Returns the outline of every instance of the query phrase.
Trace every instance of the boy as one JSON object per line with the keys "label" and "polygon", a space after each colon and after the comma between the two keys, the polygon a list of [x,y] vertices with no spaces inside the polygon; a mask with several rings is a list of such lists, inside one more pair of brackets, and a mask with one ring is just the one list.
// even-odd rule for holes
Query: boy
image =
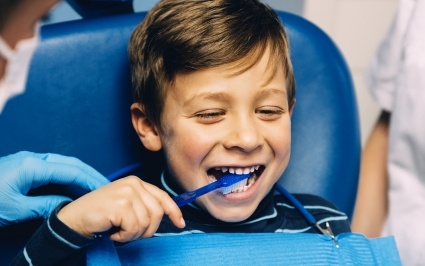
{"label": "boy", "polygon": [[[291,127],[290,117],[295,103],[295,83],[290,60],[287,36],[276,14],[265,5],[256,0],[165,0],[159,2],[135,30],[130,41],[129,50],[135,99],[135,103],[131,106],[133,125],[143,144],[149,151],[162,151],[165,156],[165,167],[159,176],[149,175],[141,180],[134,175],[118,180],[57,209],[47,221],[51,229],[40,229],[46,236],[54,232],[62,237],[60,258],[93,242],[93,234],[117,227],[118,231],[111,235],[111,240],[123,242],[143,237],[158,236],[169,234],[195,232],[305,232],[318,233],[282,195],[275,195],[273,188],[287,166],[290,157]],[[178,208],[172,199],[174,195],[201,187],[219,178],[226,172],[251,173],[246,183],[227,195],[215,190],[197,199],[195,203]],[[334,234],[350,231],[346,216],[323,199],[310,195],[297,195],[303,205],[310,205],[309,211],[319,221],[328,221]],[[36,261],[35,249],[31,250],[31,240],[25,251]]]}
{"label": "boy", "polygon": [[[195,205],[182,208],[187,225],[184,230],[199,230],[205,232],[229,231],[252,232],[273,232],[277,230],[295,230],[315,232],[306,225],[287,225],[281,228],[286,211],[277,206],[285,201],[281,198],[274,199],[272,188],[286,168],[290,153],[290,118],[295,102],[295,85],[286,34],[274,12],[257,1],[161,1],[134,31],[129,47],[135,102],[132,106],[133,125],[145,147],[153,152],[163,149],[167,166],[159,183],[155,177],[150,182],[174,195],[203,186],[222,176],[229,169],[252,172],[246,185],[233,193],[225,195],[218,192],[210,193],[198,199]],[[163,221],[157,233],[178,233],[183,231],[170,224],[165,226]],[[336,233],[349,230],[346,222],[330,225]],[[307,205],[320,205],[327,204],[315,197],[305,196]],[[279,218],[269,219],[260,225],[252,222],[273,215],[276,208]],[[240,223],[241,227],[235,227],[233,223]]]}

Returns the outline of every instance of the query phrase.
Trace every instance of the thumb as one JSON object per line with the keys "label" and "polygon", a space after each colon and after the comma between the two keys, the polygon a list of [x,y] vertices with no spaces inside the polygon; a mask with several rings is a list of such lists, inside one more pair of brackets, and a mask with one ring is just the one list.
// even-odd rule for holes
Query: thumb
{"label": "thumb", "polygon": [[29,219],[36,218],[42,218],[40,217],[47,218],[52,211],[54,211],[57,206],[65,201],[69,202],[72,200],[69,198],[64,196],[54,195],[45,195],[41,196],[36,196],[26,197],[24,204],[23,204],[27,210],[22,212],[22,214],[27,213]]}

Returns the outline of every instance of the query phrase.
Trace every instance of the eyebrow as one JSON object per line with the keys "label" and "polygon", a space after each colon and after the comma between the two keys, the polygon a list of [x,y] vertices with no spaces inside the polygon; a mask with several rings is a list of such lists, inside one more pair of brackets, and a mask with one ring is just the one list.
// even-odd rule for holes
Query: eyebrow
{"label": "eyebrow", "polygon": [[205,92],[203,93],[199,93],[191,96],[189,99],[185,100],[183,104],[185,105],[189,105],[194,101],[198,99],[209,100],[230,101],[230,96],[227,94],[223,92],[219,92],[213,93],[209,92]]}
{"label": "eyebrow", "polygon": [[286,90],[279,89],[275,88],[268,88],[270,89],[265,89],[258,92],[256,96],[259,98],[260,98],[268,96],[275,94],[284,94],[282,95],[287,96]]}

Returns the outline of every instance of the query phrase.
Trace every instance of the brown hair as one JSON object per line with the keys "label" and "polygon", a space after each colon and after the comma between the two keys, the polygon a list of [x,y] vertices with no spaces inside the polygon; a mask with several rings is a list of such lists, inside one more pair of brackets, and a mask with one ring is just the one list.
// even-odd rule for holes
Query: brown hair
{"label": "brown hair", "polygon": [[270,64],[275,70],[278,64],[284,63],[288,100],[290,105],[295,96],[295,85],[294,76],[290,60],[288,39],[285,31],[277,15],[271,8],[256,0],[163,0],[150,10],[145,18],[135,29],[132,35],[129,46],[129,54],[131,66],[134,101],[143,104],[145,108],[145,114],[155,125],[161,125],[160,120],[163,108],[167,86],[173,83],[176,74],[183,73],[231,64],[243,71],[251,67],[259,60],[266,50],[270,49]]}

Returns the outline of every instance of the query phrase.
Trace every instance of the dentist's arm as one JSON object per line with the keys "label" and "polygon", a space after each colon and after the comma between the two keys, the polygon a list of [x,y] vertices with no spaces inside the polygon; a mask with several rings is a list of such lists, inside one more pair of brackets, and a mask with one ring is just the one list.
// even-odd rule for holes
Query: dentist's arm
{"label": "dentist's arm", "polygon": [[388,191],[388,180],[387,163],[388,149],[389,133],[390,113],[383,111],[380,116],[369,138],[363,151],[361,165],[360,177],[357,196],[356,204],[353,218],[352,227],[353,232],[358,232],[364,234],[368,237],[380,237],[387,215],[388,203],[387,195]]}

